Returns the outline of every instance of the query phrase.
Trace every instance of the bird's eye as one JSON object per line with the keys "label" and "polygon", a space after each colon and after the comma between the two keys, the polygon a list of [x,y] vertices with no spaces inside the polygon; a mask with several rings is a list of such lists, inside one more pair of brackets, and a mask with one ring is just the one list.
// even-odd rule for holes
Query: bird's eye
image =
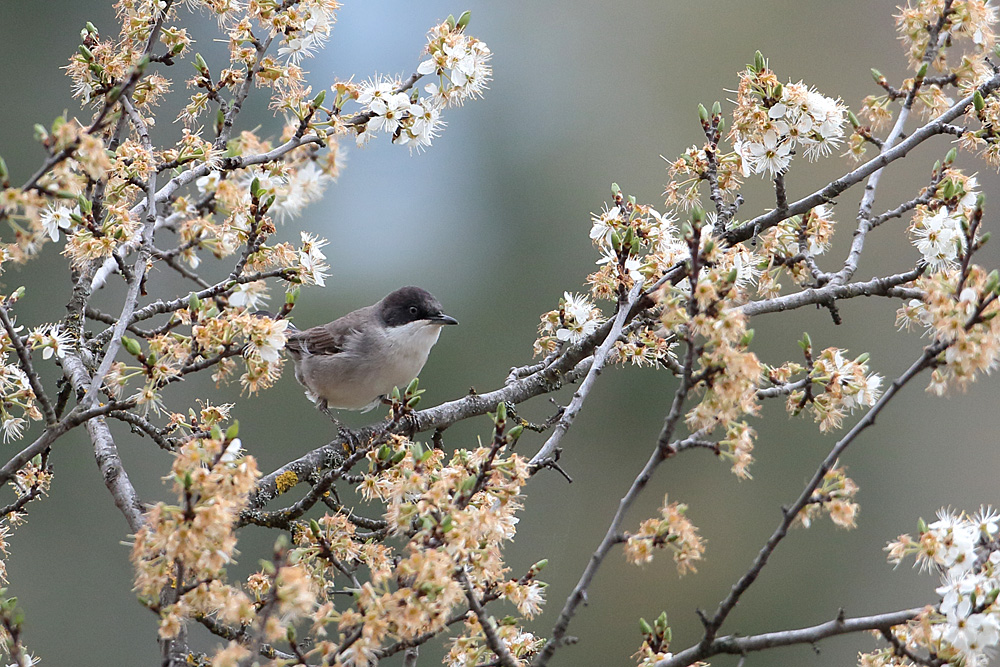
{"label": "bird's eye", "polygon": [[409,313],[414,316],[418,314],[419,310],[416,306],[410,306],[409,309]]}

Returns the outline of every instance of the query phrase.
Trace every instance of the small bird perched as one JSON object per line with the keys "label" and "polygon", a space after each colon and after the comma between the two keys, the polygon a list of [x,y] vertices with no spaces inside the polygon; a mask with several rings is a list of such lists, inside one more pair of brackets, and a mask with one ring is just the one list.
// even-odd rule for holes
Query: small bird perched
{"label": "small bird perched", "polygon": [[288,328],[286,347],[295,365],[295,377],[318,407],[329,416],[329,409],[371,410],[396,387],[405,387],[419,374],[444,325],[458,325],[456,319],[444,313],[438,300],[424,289],[412,285],[395,290],[373,305],[358,309],[329,323],[304,330]]}

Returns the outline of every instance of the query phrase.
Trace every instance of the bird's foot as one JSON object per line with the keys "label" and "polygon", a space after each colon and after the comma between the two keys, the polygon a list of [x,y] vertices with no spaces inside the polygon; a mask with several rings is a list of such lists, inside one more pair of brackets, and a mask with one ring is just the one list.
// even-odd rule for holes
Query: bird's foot
{"label": "bird's foot", "polygon": [[349,454],[353,454],[360,446],[360,440],[354,432],[341,424],[342,425],[338,425],[338,434],[343,440],[343,447]]}
{"label": "bird's foot", "polygon": [[357,450],[359,443],[358,437],[337,418],[332,412],[325,401],[321,401],[317,404],[317,408],[338,428],[338,435],[344,440],[344,448],[348,453],[352,453]]}

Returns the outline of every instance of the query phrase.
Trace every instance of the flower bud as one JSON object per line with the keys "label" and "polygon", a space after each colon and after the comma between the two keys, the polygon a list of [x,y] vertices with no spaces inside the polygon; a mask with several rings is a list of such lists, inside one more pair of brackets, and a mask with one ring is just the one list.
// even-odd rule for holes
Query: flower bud
{"label": "flower bud", "polygon": [[998,287],[1000,284],[1000,275],[995,268],[988,276],[983,289],[984,293],[996,292]]}
{"label": "flower bud", "polygon": [[691,217],[694,227],[699,227],[704,221],[706,217],[706,214],[704,209],[701,205],[696,203],[693,208]]}
{"label": "flower bud", "polygon": [[121,342],[126,351],[133,356],[138,356],[141,352],[141,348],[139,344],[136,340],[126,336],[122,336]]}
{"label": "flower bud", "polygon": [[425,451],[421,443],[417,441],[413,441],[410,446],[410,449],[413,455],[414,460],[419,462],[422,458]]}

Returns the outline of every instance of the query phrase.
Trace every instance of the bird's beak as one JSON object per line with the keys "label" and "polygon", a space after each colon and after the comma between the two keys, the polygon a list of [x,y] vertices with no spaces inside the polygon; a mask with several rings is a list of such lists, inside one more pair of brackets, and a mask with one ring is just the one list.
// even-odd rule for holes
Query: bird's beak
{"label": "bird's beak", "polygon": [[450,316],[443,313],[440,313],[436,315],[429,318],[433,323],[444,325],[458,325],[459,323],[456,319]]}

